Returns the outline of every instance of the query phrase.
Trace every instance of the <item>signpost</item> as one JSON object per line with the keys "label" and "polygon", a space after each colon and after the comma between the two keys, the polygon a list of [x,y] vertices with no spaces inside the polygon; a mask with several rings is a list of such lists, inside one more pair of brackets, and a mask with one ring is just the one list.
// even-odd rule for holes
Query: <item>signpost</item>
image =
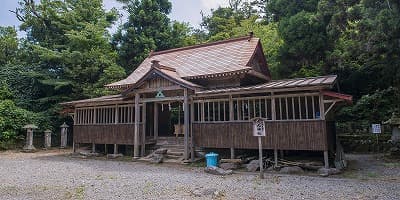
{"label": "signpost", "polygon": [[372,133],[376,135],[377,148],[377,152],[379,152],[379,137],[378,135],[382,133],[381,124],[372,124]]}
{"label": "signpost", "polygon": [[259,151],[259,155],[260,173],[260,179],[263,179],[264,177],[263,168],[263,164],[262,145],[262,137],[265,137],[266,134],[265,129],[265,123],[263,119],[261,118],[254,118],[253,120],[252,118],[253,124],[253,136],[258,137]]}

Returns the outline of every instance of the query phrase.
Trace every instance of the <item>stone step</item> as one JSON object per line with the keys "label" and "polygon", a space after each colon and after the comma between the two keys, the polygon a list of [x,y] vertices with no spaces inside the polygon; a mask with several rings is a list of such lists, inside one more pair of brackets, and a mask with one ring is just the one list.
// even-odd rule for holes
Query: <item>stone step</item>
{"label": "stone step", "polygon": [[174,159],[178,160],[182,159],[182,156],[180,155],[175,155],[167,154],[166,157],[170,159]]}
{"label": "stone step", "polygon": [[172,151],[168,150],[167,152],[167,156],[168,155],[183,156],[184,152]]}

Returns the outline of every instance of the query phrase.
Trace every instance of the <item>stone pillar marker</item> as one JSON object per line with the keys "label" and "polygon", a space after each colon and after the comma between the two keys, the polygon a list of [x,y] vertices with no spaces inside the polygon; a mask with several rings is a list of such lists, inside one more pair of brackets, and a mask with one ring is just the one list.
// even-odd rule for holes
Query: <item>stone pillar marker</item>
{"label": "stone pillar marker", "polygon": [[65,122],[60,126],[61,130],[61,141],[60,148],[66,148],[67,146],[67,135],[68,127],[69,127]]}
{"label": "stone pillar marker", "polygon": [[26,144],[23,148],[24,151],[33,151],[37,149],[33,146],[33,129],[37,129],[38,128],[37,126],[32,124],[28,124],[23,127],[23,129],[27,129]]}
{"label": "stone pillar marker", "polygon": [[51,148],[51,135],[52,131],[47,129],[47,130],[44,131],[45,138],[45,142],[44,145],[45,149]]}

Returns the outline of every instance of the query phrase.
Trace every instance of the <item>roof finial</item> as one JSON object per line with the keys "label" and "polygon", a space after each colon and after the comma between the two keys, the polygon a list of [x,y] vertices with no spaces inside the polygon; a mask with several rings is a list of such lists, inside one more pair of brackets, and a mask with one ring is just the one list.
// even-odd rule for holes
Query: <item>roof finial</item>
{"label": "roof finial", "polygon": [[152,66],[153,67],[159,67],[160,66],[159,62],[161,61],[155,60],[151,60]]}
{"label": "roof finial", "polygon": [[248,41],[250,41],[250,40],[254,35],[253,31],[250,31],[249,33],[249,37]]}

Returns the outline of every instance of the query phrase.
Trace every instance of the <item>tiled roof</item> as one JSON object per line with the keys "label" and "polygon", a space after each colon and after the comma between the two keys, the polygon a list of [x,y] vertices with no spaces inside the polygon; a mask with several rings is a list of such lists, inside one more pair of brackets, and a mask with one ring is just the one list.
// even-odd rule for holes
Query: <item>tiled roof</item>
{"label": "tiled roof", "polygon": [[166,77],[172,81],[178,83],[176,84],[181,84],[186,86],[190,88],[201,88],[203,87],[196,84],[181,78],[178,74],[177,75],[176,69],[169,67],[161,65],[160,65],[158,61],[156,61],[151,65],[151,69],[138,80],[134,85],[134,87],[136,87],[138,83],[140,85],[144,80],[147,76],[151,76],[153,73],[157,73],[165,77]]}
{"label": "tiled roof", "polygon": [[253,55],[259,42],[259,39],[254,37],[247,36],[244,37],[197,45],[186,47],[151,53],[139,66],[136,70],[125,79],[117,82],[106,85],[106,87],[113,88],[125,88],[135,83],[151,69],[151,61],[156,60],[160,62],[160,65],[167,66],[176,69],[176,73],[182,78],[189,79],[215,74],[223,75],[225,73],[239,73],[244,71],[248,71],[252,68],[247,65]]}
{"label": "tiled roof", "polygon": [[123,95],[119,94],[120,95],[111,95],[98,97],[96,98],[86,99],[74,101],[60,103],[60,105],[71,105],[83,103],[100,102],[106,102],[124,100],[125,97]]}
{"label": "tiled roof", "polygon": [[279,80],[274,80],[267,83],[259,84],[258,85],[246,86],[227,88],[216,89],[197,91],[196,94],[206,94],[223,93],[243,91],[267,90],[279,89],[284,88],[297,88],[302,87],[323,86],[330,87],[335,83],[337,76],[335,75],[329,75],[327,76],[312,77],[304,78],[289,79]]}

